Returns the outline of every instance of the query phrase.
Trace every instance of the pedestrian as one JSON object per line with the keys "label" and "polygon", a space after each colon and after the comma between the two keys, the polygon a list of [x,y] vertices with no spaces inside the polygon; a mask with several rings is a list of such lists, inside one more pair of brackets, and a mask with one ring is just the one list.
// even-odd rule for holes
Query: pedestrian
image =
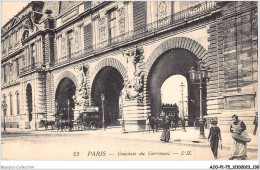
{"label": "pedestrian", "polygon": [[253,135],[256,135],[256,133],[258,125],[258,114],[257,112],[253,123],[255,126],[253,133]]}
{"label": "pedestrian", "polygon": [[168,117],[167,116],[164,120],[163,125],[163,130],[162,134],[160,138],[161,141],[165,142],[169,142],[170,138],[170,128],[169,130],[170,126],[170,121]]}
{"label": "pedestrian", "polygon": [[222,141],[220,128],[217,125],[217,121],[213,120],[211,123],[212,126],[211,127],[209,132],[208,139],[210,142],[210,144],[211,150],[213,154],[215,159],[217,159],[218,154],[218,150],[219,140],[220,142]]}
{"label": "pedestrian", "polygon": [[247,157],[247,150],[246,145],[251,139],[245,135],[242,135],[243,131],[247,130],[246,129],[246,126],[243,121],[239,120],[237,115],[234,114],[232,117],[232,121],[233,121],[230,127],[230,131],[232,134],[233,142],[233,146],[231,157],[230,155],[229,160],[233,160],[235,158],[242,158],[242,160],[245,160]]}

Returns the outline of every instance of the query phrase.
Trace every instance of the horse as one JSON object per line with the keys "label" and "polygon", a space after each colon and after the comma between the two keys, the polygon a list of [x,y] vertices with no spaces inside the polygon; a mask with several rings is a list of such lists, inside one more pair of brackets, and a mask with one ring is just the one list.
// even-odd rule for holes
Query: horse
{"label": "horse", "polygon": [[151,116],[149,116],[147,118],[149,121],[150,128],[153,130],[153,134],[155,130],[157,132],[158,131],[159,123],[159,119]]}
{"label": "horse", "polygon": [[58,121],[56,121],[57,131],[63,132],[64,131],[62,130],[67,131],[66,129],[69,129],[67,130],[72,131],[73,127],[73,123],[70,119],[69,121],[67,120],[61,120],[61,119]]}
{"label": "horse", "polygon": [[48,131],[48,127],[51,126],[52,130],[54,129],[53,126],[55,125],[55,121],[42,120],[41,119],[40,124],[45,127],[45,131]]}

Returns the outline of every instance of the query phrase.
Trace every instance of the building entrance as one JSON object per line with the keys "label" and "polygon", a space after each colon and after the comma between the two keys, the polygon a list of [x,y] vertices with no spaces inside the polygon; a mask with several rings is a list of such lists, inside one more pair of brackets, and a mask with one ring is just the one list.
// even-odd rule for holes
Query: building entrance
{"label": "building entrance", "polygon": [[55,103],[56,111],[55,116],[60,119],[65,120],[73,120],[74,118],[74,114],[73,109],[75,108],[75,104],[73,98],[74,94],[75,96],[76,87],[73,81],[69,78],[65,78],[61,80],[57,88],[55,99]]}
{"label": "building entrance", "polygon": [[108,126],[114,126],[119,125],[118,119],[122,119],[122,113],[120,112],[119,103],[119,98],[121,91],[122,90],[124,81],[122,76],[118,70],[112,67],[108,66],[100,70],[94,80],[92,88],[92,98],[95,106],[99,107],[100,113],[100,125],[101,125],[103,115],[102,114],[102,105],[101,94],[104,94],[104,99],[105,99],[103,104],[104,108],[104,113],[105,125]]}
{"label": "building entrance", "polygon": [[[165,89],[167,88],[172,89],[166,93],[160,90],[163,84],[169,77],[178,75],[184,78],[183,82],[187,93],[183,100],[186,100],[186,104],[184,103],[180,105],[180,109],[184,106],[184,116],[186,116],[185,113],[186,112],[188,119],[190,125],[192,125],[195,120],[199,117],[199,104],[200,100],[199,95],[199,86],[191,82],[189,74],[190,69],[193,65],[193,67],[197,68],[197,64],[198,58],[194,54],[189,51],[185,49],[175,48],[177,49],[172,49],[167,51],[157,58],[157,59],[152,66],[148,76],[148,88],[151,98],[151,114],[156,117],[159,116],[162,111],[162,102],[167,101],[165,97],[166,95],[175,101],[182,101],[181,97],[181,86],[180,88],[181,82],[177,85],[178,89],[173,87],[168,87],[172,85],[166,85]],[[206,115],[206,89],[204,94],[203,92],[203,114]],[[175,103],[179,105],[181,103]],[[176,95],[179,93],[180,95]],[[167,93],[170,92],[171,94]]]}

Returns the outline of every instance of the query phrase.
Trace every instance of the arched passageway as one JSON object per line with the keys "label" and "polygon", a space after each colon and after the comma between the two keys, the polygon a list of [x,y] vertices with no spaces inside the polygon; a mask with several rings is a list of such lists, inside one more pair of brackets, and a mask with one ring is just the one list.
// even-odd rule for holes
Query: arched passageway
{"label": "arched passageway", "polygon": [[[151,112],[152,116],[159,116],[162,111],[162,106],[161,87],[164,82],[170,77],[174,75],[180,75],[186,78],[187,82],[187,90],[188,92],[187,97],[187,102],[188,118],[190,126],[199,116],[199,100],[200,102],[199,93],[199,87],[197,84],[193,84],[190,79],[189,72],[190,68],[193,66],[197,69],[197,61],[199,60],[197,56],[191,52],[185,49],[180,48],[176,48],[167,51],[163,53],[157,58],[153,64],[151,69],[148,75],[148,90],[150,94],[151,98]],[[206,90],[204,86],[203,99],[203,114],[206,114]],[[172,93],[173,98],[177,97],[173,91]],[[177,90],[176,93],[180,93]],[[180,90],[181,89],[175,89]]]}
{"label": "arched passageway", "polygon": [[74,83],[71,79],[66,77],[67,78],[63,78],[59,83],[56,91],[55,100],[56,117],[60,118],[63,120],[73,120],[74,118],[74,114],[73,109],[75,108],[75,104],[73,98],[74,94],[75,96],[76,87]]}
{"label": "arched passageway", "polygon": [[101,126],[102,118],[102,109],[101,94],[103,93],[105,97],[104,107],[104,111],[105,125],[108,126],[114,126],[119,125],[118,119],[122,118],[122,113],[120,112],[119,103],[119,98],[121,91],[122,90],[124,81],[122,76],[118,70],[113,67],[109,66],[102,68],[97,74],[93,82],[92,89],[92,98],[95,106],[99,107],[100,113],[99,119],[99,123]]}

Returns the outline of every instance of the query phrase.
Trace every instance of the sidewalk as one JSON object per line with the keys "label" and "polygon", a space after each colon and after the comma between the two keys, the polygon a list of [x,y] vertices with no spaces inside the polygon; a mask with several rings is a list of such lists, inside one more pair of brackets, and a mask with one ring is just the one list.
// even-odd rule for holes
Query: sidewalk
{"label": "sidewalk", "polygon": [[[44,131],[44,129],[38,129],[40,130],[36,131],[33,129],[12,129],[8,128],[6,133],[10,132],[11,133],[26,133],[31,132],[29,133],[46,134],[51,134],[56,135],[54,134],[73,135],[81,135],[89,134],[95,136],[100,136],[100,135],[114,138],[123,139],[138,140],[146,142],[161,142],[160,139],[160,135],[161,137],[162,129],[158,132],[147,131],[147,130],[135,132],[131,132],[123,133],[122,128],[120,127],[114,127],[112,128],[107,128],[105,131],[101,129],[97,130],[82,131],[62,132],[57,132],[56,130]],[[205,129],[205,135],[206,139],[198,139],[199,135],[199,130],[196,130],[192,127],[186,127],[186,132],[183,132],[181,127],[180,127],[176,129],[178,130],[171,130],[171,136],[170,143],[173,143],[183,145],[189,145],[196,146],[209,147],[209,143],[207,139],[209,131],[208,129]],[[222,143],[223,149],[230,149],[230,145],[232,144],[233,140],[231,134],[227,132],[223,132],[221,133],[222,137]],[[254,151],[258,150],[258,140],[257,136],[252,135],[252,133],[247,134],[251,137],[251,142],[247,142],[247,147],[250,152],[250,150]],[[3,134],[3,128],[2,130],[1,128],[2,132]]]}
{"label": "sidewalk", "polygon": [[[210,144],[207,139],[209,133],[209,129],[205,129],[205,135],[206,139],[198,139],[199,135],[199,130],[196,130],[192,127],[186,127],[186,132],[182,132],[182,128],[178,128],[175,130],[171,130],[171,137],[170,142],[178,144],[180,144],[198,146],[202,146],[209,147]],[[159,141],[162,131],[161,129],[159,132],[146,131],[132,132],[123,133],[121,128],[116,128],[112,129],[106,129],[106,131],[100,130],[99,131],[102,135],[106,135],[113,136],[118,138],[122,138],[135,139],[147,141]],[[223,132],[221,133],[222,137],[222,143],[223,149],[230,149],[230,145],[234,142],[233,141],[231,134],[227,132]],[[248,142],[247,145],[248,150],[258,150],[258,138],[251,133],[247,134],[251,137],[251,142]],[[122,133],[122,135],[118,135],[118,133]]]}

